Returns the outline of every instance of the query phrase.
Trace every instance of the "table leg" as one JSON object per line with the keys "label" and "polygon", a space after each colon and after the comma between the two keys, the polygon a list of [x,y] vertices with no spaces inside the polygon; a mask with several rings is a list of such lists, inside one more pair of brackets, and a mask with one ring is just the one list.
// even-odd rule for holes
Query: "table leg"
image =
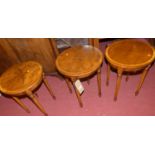
{"label": "table leg", "polygon": [[107,74],[106,85],[108,86],[109,85],[110,73],[110,65],[108,63],[107,68]]}
{"label": "table leg", "polygon": [[48,115],[42,106],[36,98],[31,91],[27,91],[26,93],[28,96],[34,103],[39,109],[43,114],[47,116]]}
{"label": "table leg", "polygon": [[43,81],[49,92],[53,98],[53,99],[57,99],[56,98],[51,88],[50,89],[50,85],[48,83],[47,78],[46,80],[45,76],[43,76]]}
{"label": "table leg", "polygon": [[118,100],[117,99],[118,94],[121,82],[123,70],[122,69],[118,69],[117,74],[117,79],[115,91],[114,97],[114,101]]}
{"label": "table leg", "polygon": [[100,67],[97,71],[97,76],[98,90],[98,94],[100,98],[101,96],[101,69]]}
{"label": "table leg", "polygon": [[71,94],[72,92],[71,83],[69,79],[65,78],[66,83],[70,92]]}
{"label": "table leg", "polygon": [[30,110],[21,102],[19,98],[15,97],[11,97],[16,101],[16,103],[22,107],[27,113],[30,113]]}
{"label": "table leg", "polygon": [[76,94],[78,101],[80,105],[80,107],[83,107],[83,102],[82,104],[81,96],[74,83],[76,80],[72,80],[74,79],[71,80]]}
{"label": "table leg", "polygon": [[141,78],[136,90],[135,93],[136,97],[138,95],[144,81],[148,71],[151,65],[150,65],[146,67],[141,75]]}

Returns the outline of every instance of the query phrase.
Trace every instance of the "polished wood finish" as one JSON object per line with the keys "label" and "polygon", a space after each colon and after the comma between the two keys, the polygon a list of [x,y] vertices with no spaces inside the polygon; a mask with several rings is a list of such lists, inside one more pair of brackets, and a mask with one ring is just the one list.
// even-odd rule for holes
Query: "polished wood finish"
{"label": "polished wood finish", "polygon": [[150,65],[146,67],[141,75],[140,81],[135,92],[135,95],[139,95],[138,94],[140,90],[140,88],[141,88],[146,76],[148,71],[151,66],[152,65]]}
{"label": "polished wood finish", "polygon": [[33,61],[28,61],[22,63],[16,64],[11,67],[2,74],[0,78],[0,91],[5,94],[12,96],[13,99],[22,107],[28,112],[29,111],[26,107],[17,97],[19,96],[26,95],[32,99],[32,100],[39,109],[46,115],[48,115],[47,114],[39,102],[33,94],[32,92],[41,84],[42,80],[43,80],[46,86],[53,97],[55,97],[46,80],[43,73],[43,69],[41,65],[37,62]]}
{"label": "polished wood finish", "polygon": [[0,78],[0,90],[4,93],[10,95],[23,95],[28,90],[33,90],[41,83],[43,70],[41,65],[39,63],[32,61],[27,61],[29,62],[21,63],[14,65],[4,72]]}
{"label": "polished wood finish", "polygon": [[46,117],[48,115],[42,106],[37,99],[33,94],[32,92],[28,90],[29,91],[26,91],[27,96],[29,97],[38,108]]}
{"label": "polished wood finish", "polygon": [[71,94],[72,92],[71,83],[69,79],[67,78],[65,78],[65,80],[67,84],[68,88],[70,92]]}
{"label": "polished wood finish", "polygon": [[108,61],[114,66],[122,68],[126,68],[124,70],[130,71],[131,68],[131,72],[134,67],[139,68],[141,68],[146,66],[151,63],[154,59],[155,56],[154,51],[154,50],[148,43],[141,41],[133,39],[124,39],[126,40],[117,41],[110,45],[108,47],[106,50],[106,54],[105,54]]}
{"label": "polished wood finish", "polygon": [[94,45],[94,41],[93,38],[88,38],[88,44],[92,46]]}
{"label": "polished wood finish", "polygon": [[[71,79],[72,83],[74,81],[76,81],[72,79],[77,79],[86,78],[93,74],[98,72],[98,83],[101,84],[100,79],[100,70],[99,70],[103,60],[103,56],[101,51],[99,49],[89,45],[80,46],[79,44],[79,46],[75,46],[66,50],[59,55],[56,60],[56,66],[59,72],[67,78]],[[76,94],[78,98],[79,102],[82,108],[82,103],[79,93],[78,95],[76,88],[75,90]],[[99,85],[99,95],[101,94],[101,88]],[[74,89],[75,87],[73,83]]]}
{"label": "polished wood finish", "polygon": [[97,48],[99,48],[99,38],[88,38],[88,41],[89,45],[93,46]]}
{"label": "polished wood finish", "polygon": [[80,46],[75,46],[66,50],[58,56],[57,60],[56,61],[56,66],[59,72],[64,75],[68,77],[84,78],[87,77],[96,71],[100,66],[103,60],[103,56],[100,50],[94,47],[87,45],[82,46],[78,45]]}
{"label": "polished wood finish", "polygon": [[53,98],[54,99],[56,99],[56,97],[53,92],[45,76],[43,74],[43,81],[49,92]]}
{"label": "polished wood finish", "polygon": [[[134,39],[124,39],[126,40],[116,41],[112,43],[112,44],[107,47],[105,54],[107,60],[109,64],[109,65],[116,69],[117,69],[118,76],[116,86],[114,97],[114,100],[117,100],[117,97],[120,85],[123,72],[136,72],[144,69],[141,79],[136,91],[136,93],[137,95],[144,81],[144,80],[149,67],[154,60],[155,58],[155,53],[154,49],[151,45],[146,42]],[[108,72],[107,76],[109,76],[109,70],[108,68]],[[107,81],[109,81],[109,77],[107,77]],[[128,76],[127,79],[125,80],[128,80]]]}
{"label": "polished wood finish", "polygon": [[114,99],[116,102],[118,93],[120,87],[122,76],[123,70],[122,69],[118,69],[117,74],[117,78],[116,87],[114,95]]}
{"label": "polished wood finish", "polygon": [[83,104],[80,93],[78,91],[75,85],[75,81],[78,79],[71,79],[72,81],[73,86],[77,97],[78,101],[80,105],[80,107],[83,107]]}
{"label": "polished wood finish", "polygon": [[[43,67],[44,72],[47,73],[51,73],[56,71],[55,64],[55,58],[54,54],[55,52],[53,48],[52,49],[52,44],[50,43],[49,39],[44,38],[12,38],[6,39],[0,39],[0,74],[13,65],[18,63],[31,60],[39,62]],[[51,40],[52,42],[52,39],[50,39]]]}
{"label": "polished wood finish", "polygon": [[50,38],[49,40],[50,42],[55,55],[56,58],[59,54],[60,53],[58,49],[57,44],[54,38]]}
{"label": "polished wood finish", "polygon": [[30,110],[22,103],[20,99],[14,96],[15,97],[12,97],[16,102],[18,104],[28,113],[30,113]]}

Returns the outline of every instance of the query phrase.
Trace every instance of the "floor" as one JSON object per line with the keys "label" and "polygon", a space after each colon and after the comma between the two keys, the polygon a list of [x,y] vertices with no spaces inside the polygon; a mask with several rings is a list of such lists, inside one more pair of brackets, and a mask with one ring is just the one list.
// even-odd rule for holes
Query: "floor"
{"label": "floor", "polygon": [[[43,84],[41,86],[37,91],[39,100],[42,104],[49,115],[54,116],[155,116],[155,86],[154,82],[155,76],[155,65],[153,65],[149,72],[147,76],[140,92],[138,96],[135,96],[134,93],[140,77],[140,75],[134,75],[130,77],[128,82],[125,81],[125,75],[122,79],[121,87],[119,92],[118,99],[115,103],[113,100],[114,92],[116,80],[116,73],[111,71],[110,84],[108,87],[105,85],[106,75],[106,64],[104,61],[102,68],[102,97],[98,97],[97,84],[97,80],[95,75],[90,80],[90,84],[83,80],[83,84],[85,91],[82,96],[83,104],[84,102],[84,107],[80,108],[75,94],[70,94],[66,85],[63,79],[52,76],[48,76],[47,78],[56,96],[56,101],[52,98]],[[30,100],[26,98],[22,98],[22,101],[28,106],[31,111],[30,115],[27,113],[11,99],[7,98],[3,96],[0,96],[0,116],[41,116],[43,115]],[[105,44],[101,42],[101,48],[104,53]]]}

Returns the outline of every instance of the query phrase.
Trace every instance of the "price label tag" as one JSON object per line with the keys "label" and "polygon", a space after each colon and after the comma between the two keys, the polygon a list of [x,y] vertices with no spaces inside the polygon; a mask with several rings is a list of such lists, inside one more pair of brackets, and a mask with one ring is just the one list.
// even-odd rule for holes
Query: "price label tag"
{"label": "price label tag", "polygon": [[75,86],[81,95],[84,91],[84,88],[81,82],[79,81],[81,80],[76,80],[74,84],[75,84]]}

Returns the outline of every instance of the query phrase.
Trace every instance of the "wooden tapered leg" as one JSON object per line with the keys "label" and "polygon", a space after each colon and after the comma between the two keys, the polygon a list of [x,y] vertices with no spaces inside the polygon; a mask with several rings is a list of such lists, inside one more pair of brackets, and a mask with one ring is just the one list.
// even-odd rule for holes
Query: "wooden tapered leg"
{"label": "wooden tapered leg", "polygon": [[70,92],[71,94],[72,92],[71,83],[69,79],[65,78],[66,83]]}
{"label": "wooden tapered leg", "polygon": [[108,63],[107,68],[107,74],[106,85],[108,86],[109,85],[110,73],[110,65]]}
{"label": "wooden tapered leg", "polygon": [[36,98],[31,91],[27,91],[26,93],[28,96],[34,103],[39,109],[43,114],[47,116],[48,115],[42,106]]}
{"label": "wooden tapered leg", "polygon": [[94,46],[94,43],[93,38],[88,38],[88,44],[92,46]]}
{"label": "wooden tapered leg", "polygon": [[16,101],[16,103],[22,107],[27,113],[30,113],[30,110],[21,102],[19,98],[15,97],[11,97]]}
{"label": "wooden tapered leg", "polygon": [[97,76],[98,90],[98,94],[100,98],[101,96],[101,69],[99,68],[97,72]]}
{"label": "wooden tapered leg", "polygon": [[80,107],[83,107],[83,102],[82,104],[81,96],[74,83],[76,80],[72,80],[72,83],[77,97],[78,101],[80,105]]}
{"label": "wooden tapered leg", "polygon": [[141,74],[141,78],[136,90],[135,93],[136,97],[138,95],[144,81],[148,71],[150,67],[150,64],[148,67],[144,69],[143,73]]}
{"label": "wooden tapered leg", "polygon": [[45,76],[43,76],[43,81],[48,90],[53,98],[53,99],[57,99],[56,98],[49,84],[48,83],[47,78],[46,80]]}
{"label": "wooden tapered leg", "polygon": [[118,76],[117,74],[117,79],[115,91],[114,97],[114,101],[118,100],[117,99],[118,94],[121,82],[122,76],[123,71],[120,69],[118,69],[118,74],[117,72]]}

